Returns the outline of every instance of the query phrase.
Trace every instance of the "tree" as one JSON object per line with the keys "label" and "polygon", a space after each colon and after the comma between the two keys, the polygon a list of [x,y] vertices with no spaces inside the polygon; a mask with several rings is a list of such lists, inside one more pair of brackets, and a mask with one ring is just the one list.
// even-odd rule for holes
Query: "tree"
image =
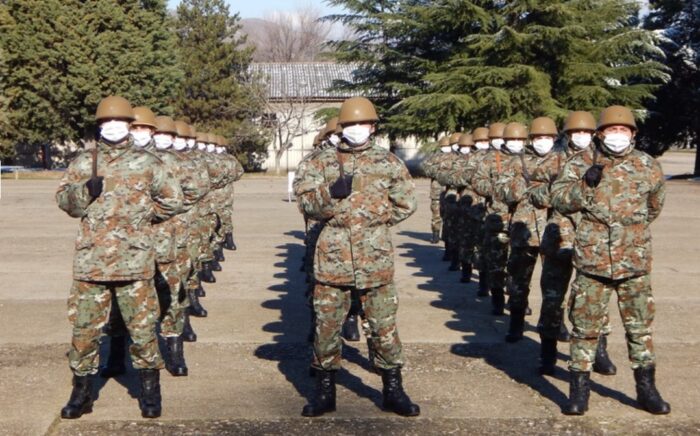
{"label": "tree", "polygon": [[177,100],[177,113],[196,125],[201,130],[209,130],[232,139],[238,155],[249,168],[265,153],[265,139],[262,128],[253,121],[262,119],[262,107],[257,100],[250,95],[255,83],[248,71],[253,48],[244,48],[246,37],[240,34],[240,18],[238,14],[230,15],[229,8],[223,0],[183,0],[177,8],[176,25],[178,37],[179,56],[185,78]]}
{"label": "tree", "polygon": [[256,49],[254,57],[257,62],[287,62],[316,61],[323,53],[331,28],[327,22],[321,21],[321,14],[318,9],[309,6],[300,8],[293,12],[289,13],[278,12],[265,18],[265,23],[254,43]]}
{"label": "tree", "polygon": [[[652,0],[650,13],[645,20],[645,27],[661,35],[661,45],[666,55],[666,64],[671,70],[672,80],[665,84],[656,94],[656,99],[649,107],[649,116],[640,129],[640,145],[647,151],[655,155],[661,154],[672,146],[681,146],[699,148],[700,142],[700,118],[697,113],[697,109],[700,105],[700,0],[683,1],[679,0]],[[696,154],[694,175],[700,176],[700,154]]]}
{"label": "tree", "polygon": [[[2,84],[7,83],[7,78],[8,72],[6,62],[6,53],[3,51],[2,44],[0,44],[0,161],[5,162],[12,158],[13,152],[11,144],[8,140],[7,132],[9,128],[8,119],[8,112],[7,101]],[[10,29],[12,25],[12,21],[5,5],[0,2],[0,35],[6,34]]]}
{"label": "tree", "polygon": [[0,45],[7,55],[8,74],[2,84],[2,92],[8,99],[9,136],[12,142],[36,147],[58,142],[75,142],[91,140],[95,129],[94,110],[104,95],[120,94],[136,105],[147,105],[161,113],[172,113],[172,104],[182,76],[177,64],[173,34],[170,29],[165,0],[6,0],[5,5],[14,24],[0,38]]}

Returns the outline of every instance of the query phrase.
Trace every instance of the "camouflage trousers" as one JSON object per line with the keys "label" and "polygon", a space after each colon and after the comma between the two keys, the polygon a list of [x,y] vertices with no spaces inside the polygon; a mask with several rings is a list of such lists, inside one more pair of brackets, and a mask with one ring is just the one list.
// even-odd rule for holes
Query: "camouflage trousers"
{"label": "camouflage trousers", "polygon": [[198,233],[198,244],[199,242],[197,260],[198,263],[211,261],[214,259],[212,241],[214,241],[219,221],[217,216],[214,212],[201,216],[196,224],[198,228],[197,235]]}
{"label": "camouflage trousers", "polygon": [[530,292],[530,285],[539,252],[539,247],[511,247],[510,255],[508,259],[507,266],[508,277],[507,286],[511,311],[525,311],[528,306],[528,300]]}
{"label": "camouflage trousers", "polygon": [[153,280],[109,282],[88,282],[74,280],[68,302],[68,318],[72,326],[72,341],[68,357],[70,367],[75,375],[83,376],[97,373],[99,362],[99,341],[108,318],[113,301],[116,300],[132,341],[129,351],[135,369],[163,368],[163,361],[159,351],[156,333],[156,325],[159,314],[159,309]]}
{"label": "camouflage trousers", "polygon": [[629,358],[632,368],[646,367],[655,363],[651,327],[655,312],[655,303],[652,295],[650,275],[646,275],[619,280],[612,280],[578,273],[571,287],[569,310],[569,318],[573,325],[571,336],[570,349],[571,360],[568,367],[572,370],[590,372],[594,363],[598,340],[605,326],[610,298],[613,292],[617,293],[618,307],[625,330]]}
{"label": "camouflage trousers", "polygon": [[[372,355],[374,366],[381,369],[390,369],[403,366],[402,353],[402,345],[400,341],[396,324],[396,316],[398,308],[398,297],[394,284],[392,283],[373,288],[358,290],[361,310],[364,314],[363,325],[366,321],[369,331],[368,342]],[[330,370],[338,370],[341,366],[342,341],[341,336],[342,325],[351,307],[352,292],[354,288],[348,287],[338,287],[319,283],[315,286],[313,303],[316,316],[316,328],[313,348],[314,354],[312,365],[315,369]]]}
{"label": "camouflage trousers", "polygon": [[[538,325],[538,332],[543,338],[553,339],[557,339],[563,320],[563,316],[565,308],[565,298],[573,272],[572,253],[561,251],[553,255],[544,255],[540,284],[542,295],[542,303]],[[606,312],[606,317],[602,331],[603,335],[608,335],[611,331],[608,314]]]}
{"label": "camouflage trousers", "polygon": [[186,311],[189,306],[189,300],[184,285],[190,276],[192,268],[190,258],[186,248],[177,248],[177,254],[176,261],[166,264],[159,264],[158,269],[165,280],[167,285],[166,289],[167,295],[158,294],[161,301],[161,311],[162,315],[161,324],[161,335],[165,337],[176,337],[181,335],[183,331]]}
{"label": "camouflage trousers", "polygon": [[459,258],[462,263],[475,263],[475,256],[477,243],[480,233],[479,228],[482,224],[470,217],[467,210],[460,208],[458,232],[458,250]]}
{"label": "camouflage trousers", "polygon": [[484,236],[481,253],[482,259],[482,265],[486,272],[489,289],[494,293],[498,295],[502,295],[505,287],[507,274],[506,270],[508,259],[508,252],[509,246],[507,233],[504,232],[500,216],[491,215],[486,218],[484,229]]}
{"label": "camouflage trousers", "polygon": [[440,195],[442,191],[442,186],[435,180],[431,178],[430,193],[430,199],[431,221],[431,230],[433,233],[441,231],[442,225],[442,217],[440,211]]}

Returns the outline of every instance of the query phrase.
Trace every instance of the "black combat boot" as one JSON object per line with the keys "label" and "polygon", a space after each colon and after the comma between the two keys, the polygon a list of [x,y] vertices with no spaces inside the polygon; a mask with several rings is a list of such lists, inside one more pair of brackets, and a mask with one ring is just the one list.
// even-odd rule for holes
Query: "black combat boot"
{"label": "black combat boot", "polygon": [[141,383],[141,391],[139,399],[139,405],[141,412],[143,418],[156,418],[161,416],[161,395],[158,369],[141,369],[139,372]]}
{"label": "black combat boot", "polygon": [[568,343],[571,340],[570,333],[563,319],[562,320],[560,326],[560,327],[557,340],[560,342],[564,342]]}
{"label": "black combat boot", "polygon": [[360,337],[358,325],[358,321],[357,314],[349,314],[343,324],[342,329],[342,337],[346,340],[351,342],[355,342],[360,341]]}
{"label": "black combat boot", "polygon": [[185,318],[182,336],[184,342],[197,342],[197,336],[191,325],[190,320],[189,309],[185,311]]}
{"label": "black combat boot", "polygon": [[199,273],[199,277],[201,281],[209,283],[215,283],[216,279],[213,274],[212,271],[211,263],[209,262],[202,262],[202,269]]}
{"label": "black combat boot", "polygon": [[438,231],[433,231],[432,233],[431,244],[437,244],[440,240],[440,232]]}
{"label": "black combat boot", "polygon": [[383,386],[383,410],[390,411],[403,416],[417,416],[421,413],[418,405],[413,403],[403,389],[402,382],[401,372],[400,368],[394,368],[381,370]]}
{"label": "black combat boot", "polygon": [[229,250],[233,251],[237,250],[237,248],[233,238],[232,232],[226,232],[223,247]]}
{"label": "black combat boot", "polygon": [[485,297],[489,296],[489,290],[487,278],[487,274],[485,271],[479,270],[479,276],[478,289],[477,296],[481,297]]}
{"label": "black combat boot", "polygon": [[637,401],[642,408],[650,413],[658,415],[669,414],[671,410],[669,403],[665,402],[656,388],[655,383],[655,365],[634,369],[634,376],[636,383]]}
{"label": "black combat boot", "polygon": [[188,309],[190,314],[191,315],[197,317],[207,317],[208,313],[203,307],[199,301],[198,297],[197,297],[195,292],[189,290],[190,305]]}
{"label": "black combat boot", "polygon": [[206,297],[206,293],[201,283],[201,281],[200,280],[197,286],[197,287],[194,292],[195,292],[196,296],[200,298]]}
{"label": "black combat boot", "polygon": [[509,343],[514,343],[519,341],[523,339],[525,318],[525,311],[520,309],[511,309],[510,314],[510,321],[509,330],[504,340]]}
{"label": "black combat boot", "polygon": [[167,356],[166,367],[167,371],[172,375],[176,377],[187,376],[188,374],[188,369],[185,361],[184,354],[183,339],[181,335],[176,337],[167,337],[165,338],[168,350]]}
{"label": "black combat boot", "polygon": [[597,347],[596,354],[593,366],[593,371],[602,375],[616,375],[616,367],[611,360],[607,351],[607,339],[606,335],[601,335],[599,338]]}
{"label": "black combat boot", "polygon": [[219,262],[223,262],[226,260],[224,255],[222,246],[220,244],[214,252],[215,260]]}
{"label": "black combat boot", "polygon": [[90,376],[81,376],[73,375],[73,388],[68,403],[61,409],[61,418],[66,419],[75,419],[79,418],[84,414],[91,413],[93,405],[92,390],[92,385]]}
{"label": "black combat boot", "polygon": [[541,337],[541,354],[540,352],[541,365],[539,370],[541,375],[554,375],[556,366],[557,356],[557,340],[543,337]]}
{"label": "black combat boot", "polygon": [[320,416],[326,413],[336,411],[336,396],[335,371],[317,370],[315,372],[317,384],[315,396],[309,404],[305,405],[302,412],[302,416],[309,417],[313,417]]}
{"label": "black combat boot", "polygon": [[502,290],[498,289],[491,289],[492,311],[493,316],[503,316],[504,314],[505,301],[505,297]]}
{"label": "black combat boot", "polygon": [[127,340],[126,336],[110,336],[110,342],[109,353],[106,365],[100,369],[100,376],[104,378],[110,378],[125,374],[126,372],[125,358],[127,345]]}
{"label": "black combat boot", "polygon": [[215,258],[209,262],[212,271],[218,272],[222,271],[222,267],[220,263]]}
{"label": "black combat boot", "polygon": [[570,371],[570,393],[568,403],[564,406],[563,413],[566,415],[583,415],[588,409],[588,404],[590,393],[590,373],[588,372]]}
{"label": "black combat boot", "polygon": [[462,274],[460,280],[460,282],[465,283],[469,283],[471,282],[472,270],[472,266],[470,263],[466,262],[462,262],[461,264],[461,268]]}

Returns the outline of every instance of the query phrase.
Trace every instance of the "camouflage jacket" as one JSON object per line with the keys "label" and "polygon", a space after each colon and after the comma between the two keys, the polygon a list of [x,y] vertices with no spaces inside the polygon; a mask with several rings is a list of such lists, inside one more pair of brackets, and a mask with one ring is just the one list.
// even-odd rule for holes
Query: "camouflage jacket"
{"label": "camouflage jacket", "polygon": [[85,151],[72,161],[62,179],[56,194],[57,205],[72,217],[81,218],[76,242],[73,271],[74,279],[85,281],[117,281],[150,279],[154,276],[155,256],[152,222],[165,220],[180,212],[183,206],[183,193],[178,183],[159,158],[150,152],[136,149],[130,142],[123,146],[98,145],[97,161],[98,175],[104,177],[102,194],[92,202],[85,185],[92,173],[92,151]]}
{"label": "camouflage jacket", "polygon": [[509,155],[501,151],[489,149],[485,154],[472,178],[472,187],[476,193],[484,197],[487,208],[487,213],[500,219],[502,226],[505,226],[509,220],[509,206],[494,196],[496,183],[502,174],[505,163]]}
{"label": "camouflage jacket", "polygon": [[[352,150],[343,143],[338,148],[325,150],[307,162],[307,168],[298,174],[294,182],[295,194],[305,214],[325,224],[318,240],[314,264],[315,279],[322,283],[344,286],[352,286],[363,289],[379,286],[393,282],[394,268],[393,250],[389,227],[397,224],[409,217],[416,210],[415,188],[407,169],[400,159],[391,153],[372,143]],[[345,175],[353,175],[352,192],[350,196],[341,200],[331,198],[329,188],[340,176],[341,161]]]}
{"label": "camouflage jacket", "polygon": [[206,173],[199,172],[197,164],[184,152],[172,151],[165,151],[162,156],[165,162],[172,161],[174,166],[179,172],[174,175],[180,184],[184,195],[184,207],[185,213],[179,214],[166,222],[172,222],[175,226],[175,247],[183,249],[187,247],[187,241],[189,237],[189,228],[192,221],[193,213],[195,207],[200,200],[206,195],[209,190],[209,179]]}
{"label": "camouflage jacket", "polygon": [[[567,162],[552,188],[552,205],[563,214],[582,213],[577,229],[574,250],[574,266],[584,273],[616,280],[643,275],[650,272],[652,263],[650,224],[661,212],[665,197],[665,183],[661,167],[657,161],[643,152],[633,149],[623,156],[613,156],[597,149],[590,153],[578,153]],[[584,173],[594,164],[604,165],[601,182],[596,188],[589,187],[583,179]]]}
{"label": "camouflage jacket", "polygon": [[508,206],[510,215],[509,229],[510,243],[513,247],[539,247],[547,219],[547,209],[536,208],[529,199],[530,179],[531,175],[547,157],[540,157],[534,153],[526,151],[521,154],[513,154],[504,162],[502,175],[497,181],[494,188],[494,197]]}
{"label": "camouflage jacket", "polygon": [[554,255],[558,253],[568,255],[572,253],[575,235],[576,224],[580,217],[580,213],[565,215],[553,208],[551,204],[551,187],[561,172],[566,161],[575,153],[569,146],[563,150],[555,149],[545,158],[531,174],[530,198],[534,207],[546,209],[549,217],[543,234],[539,250],[546,255]]}
{"label": "camouflage jacket", "polygon": [[432,153],[424,159],[421,164],[421,168],[425,175],[433,180],[435,177],[435,173],[440,162],[447,154],[440,152],[442,151],[437,151]]}

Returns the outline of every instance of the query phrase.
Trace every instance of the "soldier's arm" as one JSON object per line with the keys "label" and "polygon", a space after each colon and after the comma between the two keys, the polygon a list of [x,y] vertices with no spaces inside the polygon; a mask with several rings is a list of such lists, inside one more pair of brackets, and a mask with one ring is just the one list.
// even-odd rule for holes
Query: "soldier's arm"
{"label": "soldier's arm", "polygon": [[239,181],[245,172],[245,171],[242,165],[235,156],[232,156],[233,161],[235,166],[234,181]]}
{"label": "soldier's arm", "polygon": [[522,168],[517,156],[511,158],[502,174],[497,180],[494,187],[494,197],[512,207],[516,206],[523,199],[527,189],[527,185],[522,173]]}
{"label": "soldier's arm", "polygon": [[572,158],[565,165],[559,177],[553,184],[551,190],[551,198],[552,206],[557,209],[560,213],[566,214],[570,214],[582,211],[591,200],[594,193],[593,189],[587,186],[582,178],[586,168],[585,163],[582,159]]}
{"label": "soldier's arm", "polygon": [[183,207],[184,195],[179,183],[170,170],[163,164],[152,165],[153,179],[151,185],[151,197],[154,202],[154,222],[162,222],[183,211]]}
{"label": "soldier's arm", "polygon": [[475,191],[480,195],[484,197],[492,197],[493,193],[493,186],[491,181],[490,172],[490,161],[486,156],[481,162],[476,171],[472,179],[472,186]]}
{"label": "soldier's arm", "polygon": [[652,188],[647,199],[648,213],[648,222],[651,223],[660,215],[665,201],[665,194],[666,192],[665,181],[662,169],[658,161],[653,160],[652,173],[651,179],[652,183]]}
{"label": "soldier's arm", "polygon": [[551,168],[550,161],[552,159],[549,159],[532,172],[530,186],[528,189],[528,193],[531,203],[538,208],[551,208],[551,183],[550,179],[552,176],[550,173]]}
{"label": "soldier's arm", "polygon": [[60,183],[55,196],[58,206],[70,216],[76,218],[80,218],[86,215],[86,210],[92,200],[85,185],[87,181],[91,176],[91,157],[90,153],[83,153],[71,162]]}
{"label": "soldier's arm", "polygon": [[415,186],[409,172],[404,164],[395,157],[395,173],[389,191],[388,198],[392,205],[391,217],[389,225],[395,225],[403,221],[413,214],[417,208],[417,202],[415,194]]}
{"label": "soldier's arm", "polygon": [[331,218],[334,214],[335,201],[331,198],[328,185],[326,182],[322,172],[322,165],[315,157],[306,162],[305,167],[301,165],[293,183],[293,189],[301,210],[304,215],[310,218],[320,220]]}

